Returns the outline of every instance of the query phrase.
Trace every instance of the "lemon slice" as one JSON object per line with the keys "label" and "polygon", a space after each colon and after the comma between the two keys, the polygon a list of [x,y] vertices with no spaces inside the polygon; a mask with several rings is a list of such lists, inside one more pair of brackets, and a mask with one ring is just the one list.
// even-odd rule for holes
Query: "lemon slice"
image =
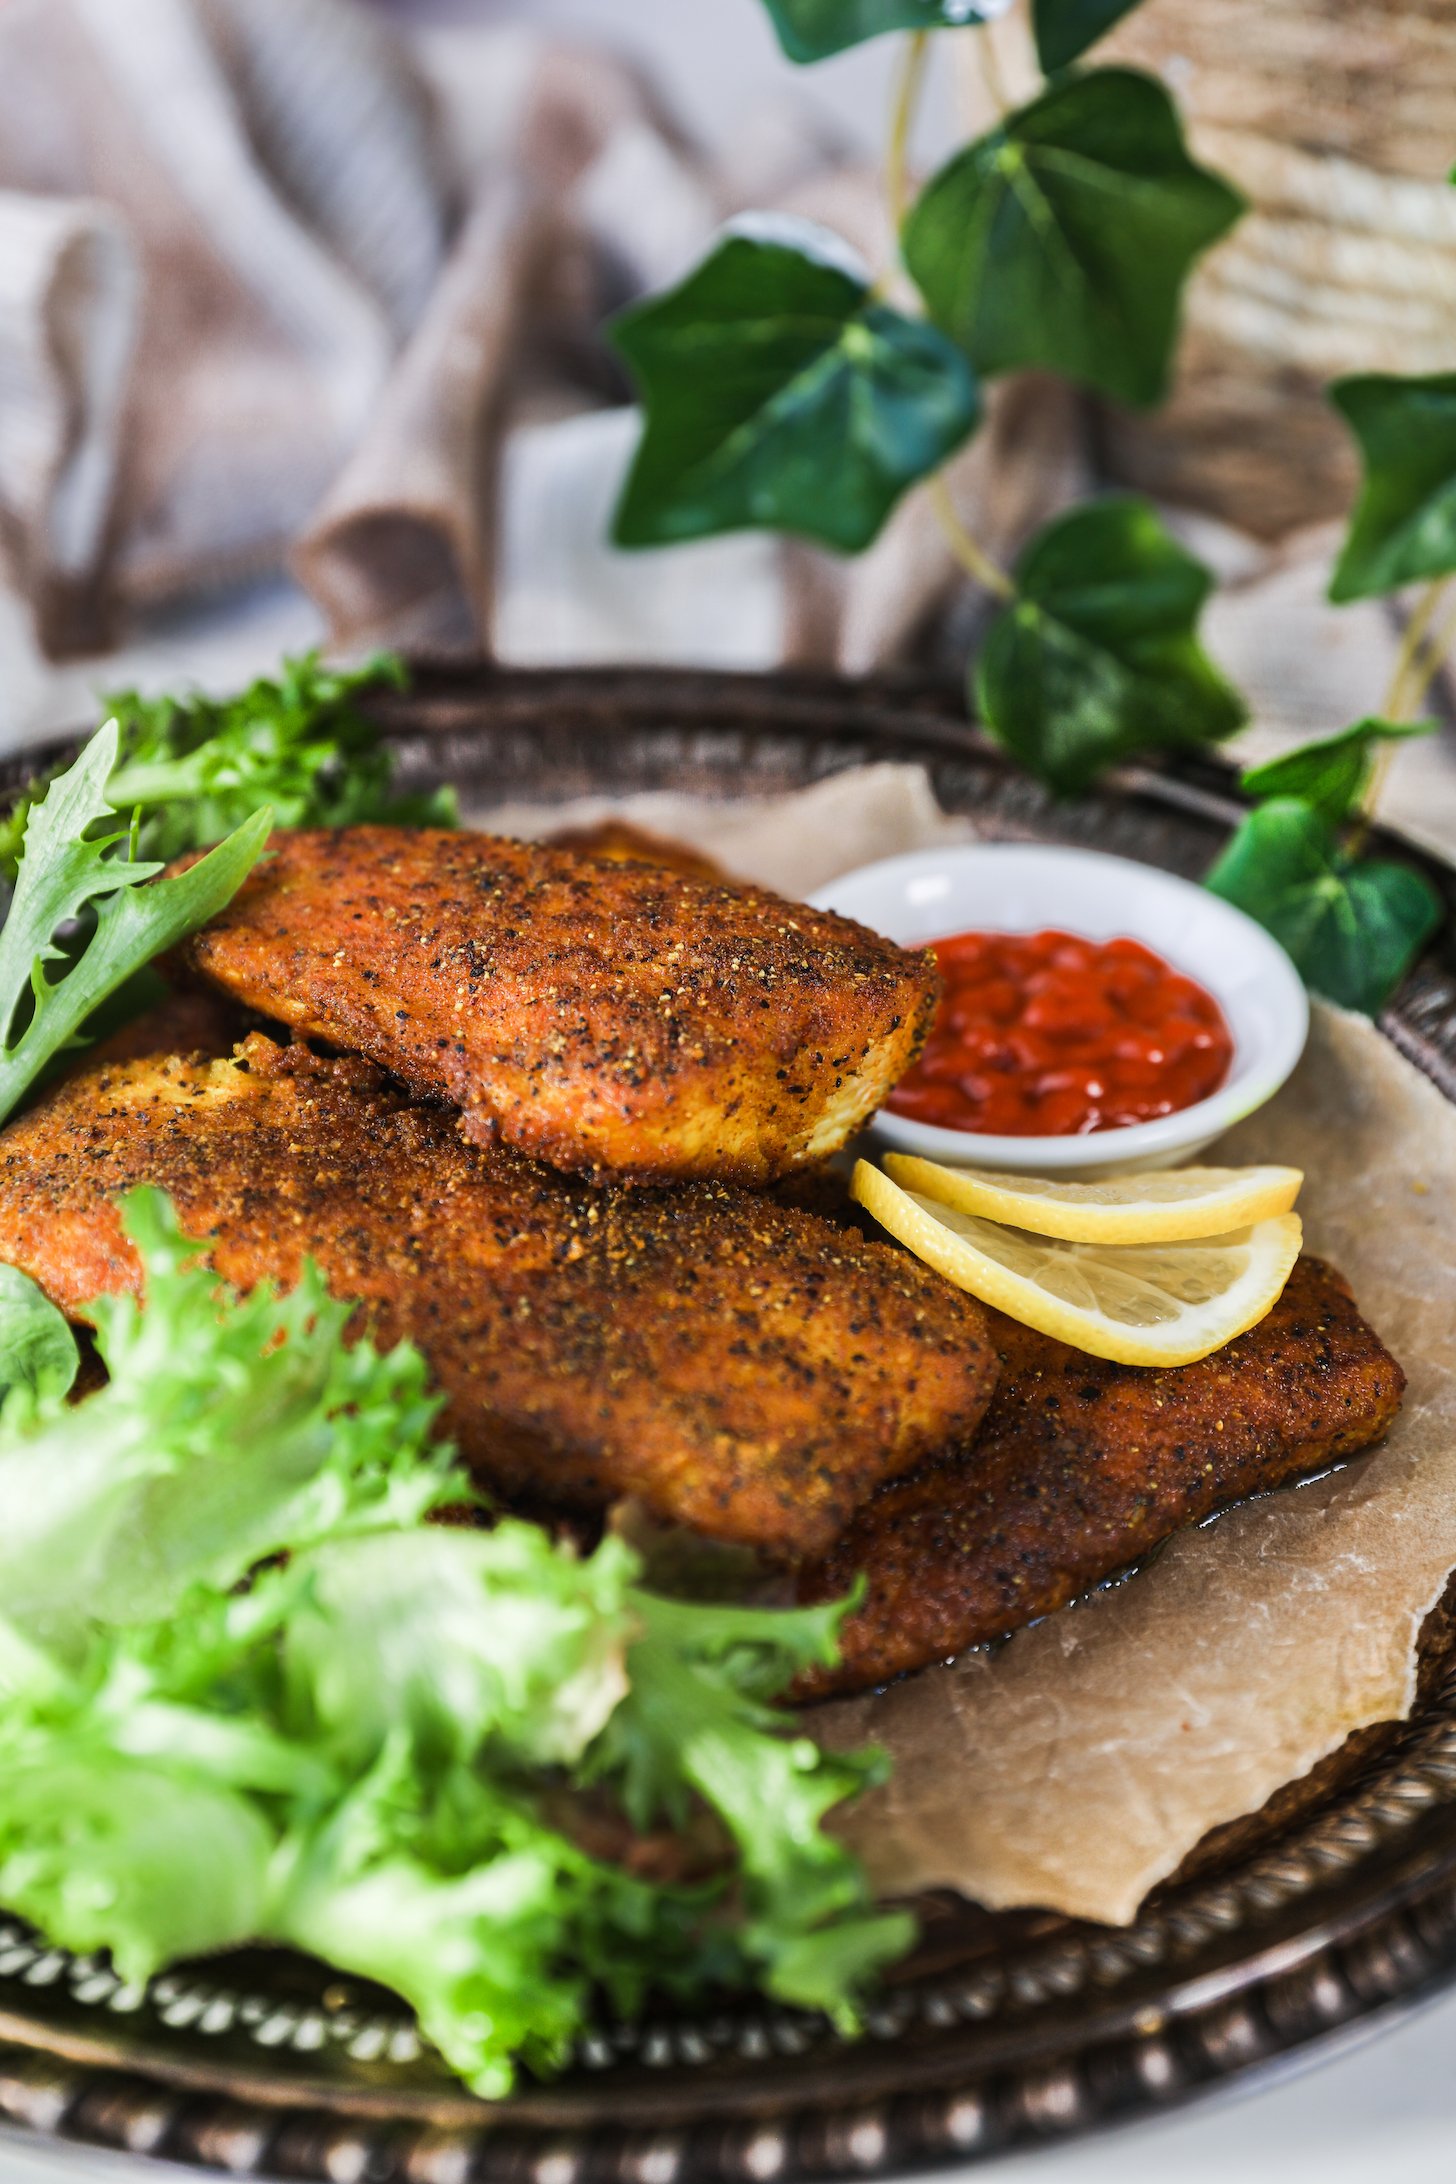
{"label": "lemon slice", "polygon": [[1304,1178],[1299,1169],[1271,1166],[1236,1168],[1194,1167],[1089,1181],[1069,1181],[949,1167],[913,1156],[888,1153],[884,1166],[903,1188],[965,1212],[1063,1240],[1126,1245],[1217,1237],[1291,1211]]}
{"label": "lemon slice", "polygon": [[1288,1212],[1217,1237],[1178,1243],[1122,1245],[1064,1241],[1006,1227],[911,1191],[862,1160],[855,1167],[852,1194],[891,1234],[954,1284],[1020,1322],[1090,1354],[1124,1364],[1167,1367],[1191,1363],[1219,1349],[1263,1318],[1280,1296],[1301,1248],[1302,1223]]}

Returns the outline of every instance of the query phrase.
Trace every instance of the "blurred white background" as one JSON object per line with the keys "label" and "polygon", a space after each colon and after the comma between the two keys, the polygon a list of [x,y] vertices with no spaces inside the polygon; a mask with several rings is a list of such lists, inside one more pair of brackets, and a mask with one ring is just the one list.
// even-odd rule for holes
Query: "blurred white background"
{"label": "blurred white background", "polygon": [[[870,42],[803,72],[786,65],[759,0],[482,0],[378,0],[384,12],[408,22],[528,22],[534,30],[563,32],[616,45],[646,62],[659,77],[687,125],[711,145],[723,146],[772,100],[792,98],[834,122],[863,151],[874,154],[882,140],[894,41]],[[949,99],[943,84],[929,87],[923,112],[925,144],[948,144],[951,121]]]}

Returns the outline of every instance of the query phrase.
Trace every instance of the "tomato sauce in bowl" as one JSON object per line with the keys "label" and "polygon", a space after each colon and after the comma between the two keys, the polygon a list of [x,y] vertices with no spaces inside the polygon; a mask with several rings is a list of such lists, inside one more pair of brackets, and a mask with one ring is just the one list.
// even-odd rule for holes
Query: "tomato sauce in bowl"
{"label": "tomato sauce in bowl", "polygon": [[1210,1096],[1226,1079],[1234,1053],[1230,1028],[1214,996],[1136,939],[1093,941],[1057,929],[1028,934],[971,931],[932,943],[945,987],[926,1049],[886,1102],[890,1112],[936,1127],[1000,1136],[1072,1136],[1109,1130],[1179,1112]]}

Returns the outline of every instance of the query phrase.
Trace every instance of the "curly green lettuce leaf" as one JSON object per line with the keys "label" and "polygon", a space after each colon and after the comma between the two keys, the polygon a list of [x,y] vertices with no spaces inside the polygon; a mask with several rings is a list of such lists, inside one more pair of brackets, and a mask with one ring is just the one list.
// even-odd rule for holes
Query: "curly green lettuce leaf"
{"label": "curly green lettuce leaf", "polygon": [[[822,1829],[826,1813],[883,1775],[877,1754],[829,1757],[767,1703],[802,1668],[833,1660],[845,1603],[799,1611],[707,1607],[662,1599],[630,1586],[636,1557],[611,1538],[585,1561],[566,1556],[533,1527],[507,1523],[491,1534],[440,1533],[413,1541],[379,1535],[315,1553],[296,1572],[304,1595],[283,1636],[293,1732],[316,1737],[343,1768],[379,1764],[389,1741],[430,1770],[486,1757],[515,1766],[585,1762],[586,1777],[617,1789],[631,1825],[644,1832],[663,1820],[682,1831],[705,1804],[736,1847],[737,1863],[726,1870],[744,1895],[745,1917],[730,1939],[716,1936],[723,1976],[734,1959],[778,1996],[852,2021],[854,1998],[883,1963],[906,1950],[914,1929],[905,1916],[874,1911],[859,1863]],[[563,1877],[558,1843],[537,1873],[573,1917],[570,1875],[598,1902],[601,1872],[570,1861]],[[597,1977],[622,1956],[621,1903],[614,1904],[593,1957]],[[365,1902],[404,1883],[395,1866],[388,1882],[372,1873]],[[420,1960],[403,1989],[413,2000],[430,1967]],[[651,1969],[665,1977],[673,1959],[659,1950]],[[351,1891],[348,1919],[361,1914]]]}
{"label": "curly green lettuce leaf", "polygon": [[489,1531],[434,1528],[332,1541],[305,1557],[288,1576],[300,1592],[282,1635],[283,1668],[290,1718],[297,1730],[355,1771],[373,1764],[391,1736],[405,1735],[416,1758],[428,1767],[475,1761],[485,1751],[533,1766],[572,1765],[607,1722],[626,1691],[625,1653],[633,1622],[629,1594],[637,1559],[618,1541],[608,1538],[592,1556],[581,1559],[537,1526],[505,1520]]}
{"label": "curly green lettuce leaf", "polygon": [[1109,497],[1076,509],[1046,526],[1026,548],[1016,567],[1016,598],[993,623],[975,669],[975,699],[987,726],[1027,769],[1062,794],[1079,794],[1110,764],[1145,751],[1186,749],[1224,738],[1244,723],[1245,707],[1198,642],[1197,623],[1212,582],[1206,570],[1169,535],[1147,503]]}
{"label": "curly green lettuce leaf", "polygon": [[875,1755],[828,1756],[769,1702],[798,1669],[833,1657],[839,1608],[778,1612],[667,1602],[641,1590],[638,1557],[618,1538],[579,1558],[524,1522],[449,1531],[428,1521],[471,1489],[431,1437],[438,1406],[415,1353],[344,1344],[349,1314],[306,1265],[293,1292],[236,1295],[203,1265],[161,1194],[140,1192],[123,1209],[142,1266],[142,1293],[93,1306],[107,1384],[73,1405],[57,1394],[0,1407],[0,1490],[11,1513],[0,1554],[0,1899],[67,1947],[110,1951],[125,1978],[140,1979],[175,1956],[252,1940],[294,1945],[397,1990],[447,2059],[483,2094],[506,2092],[517,2068],[558,2069],[601,2003],[634,2010],[651,1994],[694,1999],[747,1983],[851,2022],[859,1989],[913,1934],[907,1917],[877,1912],[858,1863],[822,1826],[827,1813],[882,1771]]}
{"label": "curly green lettuce leaf", "polygon": [[106,1950],[123,1979],[141,1984],[169,1961],[241,1943],[261,1932],[275,1833],[254,1802],[198,1770],[154,1767],[114,1752],[100,1738],[63,1734],[0,1754],[0,1902],[35,1925],[48,1939],[81,1955]]}
{"label": "curly green lettuce leaf", "polygon": [[938,324],[960,344],[983,376],[1029,367],[1050,370],[1136,407],[1157,403],[1167,391],[1184,286],[1196,258],[1231,227],[1244,209],[1237,191],[1189,158],[1175,106],[1162,84],[1133,70],[1110,68],[1064,77],[957,155],[931,179],[904,223],[905,262]]}
{"label": "curly green lettuce leaf", "polygon": [[[104,710],[118,720],[118,745],[108,790],[113,807],[138,814],[138,854],[164,862],[222,840],[262,805],[270,806],[279,827],[332,826],[373,822],[415,825],[454,825],[457,815],[453,791],[402,797],[394,789],[395,759],[358,700],[374,690],[406,687],[403,662],[383,653],[350,670],[331,669],[312,653],[285,661],[277,678],[261,678],[239,693],[219,700],[201,695],[147,697],[124,691],[103,700]],[[0,875],[13,879],[28,812],[46,785],[39,780],[0,825]]]}
{"label": "curly green lettuce leaf", "polygon": [[1338,603],[1395,592],[1416,581],[1438,578],[1456,570],[1456,372],[1409,378],[1377,374],[1357,375],[1334,382],[1328,393],[1357,441],[1364,472],[1360,494],[1329,586],[1329,598]]}
{"label": "curly green lettuce leaf", "polygon": [[351,1308],[330,1298],[316,1269],[306,1265],[294,1290],[281,1297],[265,1284],[238,1298],[202,1266],[161,1193],[142,1188],[126,1201],[123,1221],[145,1267],[145,1306],[134,1296],[99,1298],[90,1309],[108,1383],[80,1406],[58,1406],[0,1441],[0,1495],[11,1497],[12,1519],[0,1539],[0,1597],[15,1620],[49,1627],[87,1621],[133,1625],[169,1617],[198,1584],[226,1591],[266,1556],[360,1524],[414,1521],[459,1487],[430,1438],[439,1400],[428,1392],[422,1359],[407,1347],[382,1356],[367,1343],[342,1344]]}
{"label": "curly green lettuce leaf", "polygon": [[1432,721],[1392,721],[1370,715],[1331,736],[1313,741],[1243,772],[1240,787],[1257,800],[1294,797],[1301,800],[1335,825],[1359,807],[1371,776],[1375,752],[1380,745],[1432,734],[1437,724]]}
{"label": "curly green lettuce leaf", "polygon": [[908,486],[938,468],[978,424],[981,400],[970,365],[943,333],[876,300],[868,274],[841,240],[809,222],[784,217],[739,222],[680,286],[618,318],[612,336],[638,381],[645,408],[645,427],[616,513],[614,536],[620,546],[664,545],[748,526],[791,532],[850,553],[868,545]]}
{"label": "curly green lettuce leaf", "polygon": [[77,1685],[76,1662],[58,1658],[53,1648],[36,1640],[7,1615],[0,1613],[0,1749],[8,1744],[17,1730],[24,1732],[38,1716],[58,1711],[63,1717],[76,1714],[78,1702],[90,1696],[90,1690]]}
{"label": "curly green lettuce leaf", "polygon": [[561,2069],[589,2019],[593,1987],[603,1987],[623,2007],[640,2000],[650,1980],[688,1986],[706,1963],[693,1936],[700,1892],[652,1886],[589,1856],[517,1791],[457,1769],[431,1808],[421,1808],[403,1742],[395,1742],[333,1812],[286,1843],[277,1863],[269,1919],[273,1936],[390,1988],[411,2004],[426,2035],[474,2091],[491,2098],[510,2092],[519,2061],[543,2076]]}
{"label": "curly green lettuce leaf", "polygon": [[188,871],[144,887],[161,869],[157,861],[137,859],[124,833],[94,831],[115,814],[106,792],[118,744],[114,720],[99,731],[72,767],[58,777],[28,814],[12,900],[0,937],[0,1121],[9,1115],[53,1058],[79,1040],[92,1013],[139,971],[226,905],[262,853],[272,822],[269,810],[257,811]]}
{"label": "curly green lettuce leaf", "polygon": [[1354,854],[1324,816],[1300,799],[1285,797],[1263,803],[1243,821],[1207,877],[1208,888],[1254,917],[1282,944],[1311,989],[1342,1006],[1376,1016],[1444,918],[1444,907],[1433,885],[1410,867]]}
{"label": "curly green lettuce leaf", "polygon": [[629,1691],[603,1735],[596,1768],[618,1785],[633,1823],[642,1828],[663,1817],[681,1826],[694,1795],[718,1817],[739,1851],[744,1917],[738,1940],[765,1990],[784,2001],[824,2010],[848,2029],[856,2022],[855,1997],[885,1964],[906,1952],[915,1931],[909,1915],[875,1910],[860,1862],[822,1826],[831,1810],[885,1778],[887,1766],[877,1751],[829,1755],[768,1701],[799,1669],[836,1658],[835,1633],[851,1602],[804,1611],[702,1607],[638,1594],[642,1633],[628,1655]]}

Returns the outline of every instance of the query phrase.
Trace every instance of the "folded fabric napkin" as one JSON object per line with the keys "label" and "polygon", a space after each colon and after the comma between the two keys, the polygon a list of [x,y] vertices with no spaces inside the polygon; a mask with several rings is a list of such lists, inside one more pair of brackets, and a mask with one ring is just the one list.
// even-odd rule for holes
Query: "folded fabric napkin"
{"label": "folded fabric napkin", "polygon": [[[717,165],[688,141],[639,74],[620,59],[517,29],[437,28],[406,42],[355,0],[8,0],[0,9],[0,554],[52,656],[97,649],[132,612],[291,564],[339,641],[478,652],[503,643],[520,658],[679,657],[756,667],[788,659],[865,668],[901,654],[954,587],[954,566],[923,508],[906,507],[871,554],[851,564],[794,544],[747,539],[626,561],[606,544],[607,517],[633,444],[628,387],[599,337],[608,311],[687,269],[724,217],[749,204],[799,206],[887,259],[877,190],[816,123],[773,113]],[[1011,391],[952,479],[991,546],[1004,552],[1083,480],[1082,434],[1073,398],[1049,386]]]}

